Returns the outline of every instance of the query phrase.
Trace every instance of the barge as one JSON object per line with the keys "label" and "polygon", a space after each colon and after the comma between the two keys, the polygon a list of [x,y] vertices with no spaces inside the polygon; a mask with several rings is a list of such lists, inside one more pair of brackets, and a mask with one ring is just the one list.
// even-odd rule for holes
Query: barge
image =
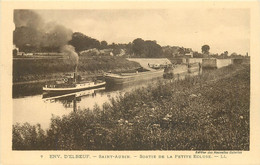
{"label": "barge", "polygon": [[135,82],[139,81],[150,80],[156,78],[162,77],[164,72],[163,68],[158,70],[154,70],[141,72],[136,71],[135,73],[121,73],[117,74],[111,73],[105,73],[105,79],[106,83],[111,84],[126,84]]}

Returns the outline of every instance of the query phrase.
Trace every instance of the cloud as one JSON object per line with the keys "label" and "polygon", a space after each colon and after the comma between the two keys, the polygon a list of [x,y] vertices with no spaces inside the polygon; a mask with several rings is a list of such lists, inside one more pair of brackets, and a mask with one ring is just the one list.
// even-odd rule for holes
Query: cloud
{"label": "cloud", "polygon": [[171,10],[155,9],[153,10],[77,10],[68,10],[64,11],[60,10],[56,11],[54,10],[42,11],[38,12],[47,19],[50,18],[66,26],[74,31],[78,31],[99,40],[105,40],[109,43],[126,43],[131,42],[136,38],[142,38],[145,40],[155,40],[162,45],[171,45],[188,47],[198,51],[200,51],[203,44],[209,44],[211,47],[211,51],[215,53],[220,53],[226,50],[230,52],[245,53],[249,51],[250,29],[250,11],[246,9],[177,9]]}

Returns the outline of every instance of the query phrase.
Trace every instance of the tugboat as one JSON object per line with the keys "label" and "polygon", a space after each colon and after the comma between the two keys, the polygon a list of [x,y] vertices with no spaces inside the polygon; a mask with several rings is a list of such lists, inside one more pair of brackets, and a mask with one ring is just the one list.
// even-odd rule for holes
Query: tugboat
{"label": "tugboat", "polygon": [[76,71],[72,74],[74,75],[68,75],[64,78],[61,80],[55,82],[54,84],[46,85],[43,87],[43,91],[49,93],[67,93],[80,91],[88,89],[93,89],[105,86],[106,82],[100,80],[92,81],[86,81],[79,75],[77,75],[77,66],[75,70]]}

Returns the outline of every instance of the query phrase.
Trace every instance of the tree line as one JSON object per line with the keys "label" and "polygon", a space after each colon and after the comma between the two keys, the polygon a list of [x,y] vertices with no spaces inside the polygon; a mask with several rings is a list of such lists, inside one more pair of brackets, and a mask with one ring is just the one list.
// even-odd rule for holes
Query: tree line
{"label": "tree line", "polygon": [[113,53],[115,54],[119,54],[121,49],[125,49],[126,53],[135,57],[160,57],[162,54],[162,48],[156,41],[146,40],[146,41],[140,38],[138,38],[127,44],[114,44],[116,43],[109,44],[105,41],[101,41],[101,42],[97,40],[78,32],[74,33],[73,32],[72,40],[68,43],[74,46],[76,51],[78,51],[78,52],[94,48],[101,49],[113,49]]}
{"label": "tree line", "polygon": [[[170,58],[175,57],[183,57],[191,52],[194,58],[212,57],[219,58],[238,57],[242,57],[242,55],[236,53],[228,54],[228,50],[220,54],[210,54],[209,49],[210,51],[210,45],[203,45],[201,48],[201,53],[188,48],[181,47],[177,46],[162,46],[158,44],[155,40],[144,40],[141,38],[137,38],[127,44],[123,43],[117,43],[108,44],[106,40],[100,41],[98,40],[85,35],[85,34],[78,32],[74,32],[71,38],[67,43],[75,47],[76,52],[80,52],[86,50],[95,48],[100,50],[101,49],[111,49],[114,55],[120,54],[120,53],[123,48],[125,55],[133,57],[145,57],[149,58],[164,57]],[[60,46],[57,44],[27,44],[30,43],[36,43],[37,37],[33,37],[33,31],[27,27],[20,27],[15,29],[14,34],[14,44],[18,47],[21,52],[60,52]],[[48,37],[50,39],[55,38],[52,40],[56,41],[55,37],[63,38],[56,34],[56,35]],[[29,36],[26,34],[30,34]],[[15,54],[15,50],[13,53]]]}

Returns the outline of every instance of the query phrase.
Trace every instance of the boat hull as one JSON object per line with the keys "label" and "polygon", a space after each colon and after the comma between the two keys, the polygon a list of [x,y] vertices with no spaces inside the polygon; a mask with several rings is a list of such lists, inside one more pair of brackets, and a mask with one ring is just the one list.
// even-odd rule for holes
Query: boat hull
{"label": "boat hull", "polygon": [[163,77],[163,70],[158,70],[154,71],[150,71],[137,73],[125,75],[113,74],[107,73],[105,76],[106,83],[111,84],[126,84],[135,82],[140,81],[148,80],[160,77]]}
{"label": "boat hull", "polygon": [[99,83],[87,86],[72,87],[70,88],[57,88],[51,87],[53,88],[47,87],[43,87],[43,91],[49,93],[65,93],[76,92],[88,89],[93,89],[101,87],[104,87],[106,83],[107,82],[101,82],[103,83]]}

